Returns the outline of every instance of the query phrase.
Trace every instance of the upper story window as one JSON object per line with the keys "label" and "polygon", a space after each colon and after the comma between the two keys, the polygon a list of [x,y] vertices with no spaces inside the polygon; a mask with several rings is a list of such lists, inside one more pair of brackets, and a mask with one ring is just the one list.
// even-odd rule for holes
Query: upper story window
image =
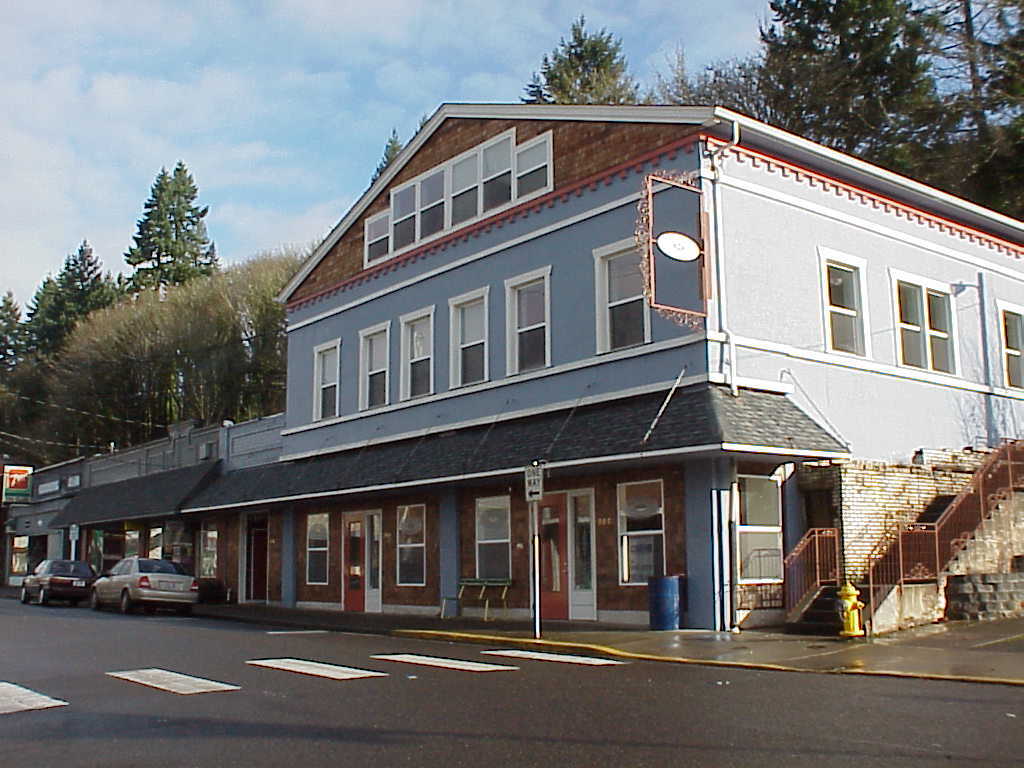
{"label": "upper story window", "polygon": [[865,330],[866,325],[863,282],[865,265],[862,260],[822,248],[822,272],[824,283],[827,346],[829,350],[864,356],[868,354]]}
{"label": "upper story window", "polygon": [[597,306],[597,347],[599,352],[607,352],[638,345],[650,341],[650,316],[644,293],[644,281],[640,266],[641,256],[631,241],[623,241],[594,251]]}
{"label": "upper story window", "polygon": [[510,375],[550,366],[550,320],[549,283],[551,270],[550,266],[506,281],[507,343],[507,370]]}
{"label": "upper story window", "polygon": [[551,152],[552,140],[549,132],[516,146],[514,128],[483,143],[391,191],[389,211],[366,219],[364,230],[364,264],[368,265],[520,201],[546,193],[552,188]]}
{"label": "upper story window", "polygon": [[314,375],[316,383],[316,389],[314,401],[314,420],[319,420],[332,418],[338,415],[339,371],[339,357],[340,341],[336,340],[315,348]]}
{"label": "upper story window", "polygon": [[452,388],[485,381],[488,377],[487,345],[488,329],[487,316],[488,290],[487,287],[449,300],[450,318],[450,359],[451,363],[450,384]]}
{"label": "upper story window", "polygon": [[387,256],[390,251],[390,213],[384,213],[367,219],[365,225],[366,259],[368,263]]}
{"label": "upper story window", "polygon": [[916,278],[896,280],[896,299],[898,314],[900,361],[903,365],[947,373],[955,373],[953,318],[950,293],[947,286],[930,286]]}
{"label": "upper story window", "polygon": [[390,322],[385,323],[360,331],[361,352],[360,357],[360,408],[365,409],[383,406],[388,403],[389,350]]}
{"label": "upper story window", "polygon": [[427,309],[401,317],[402,338],[401,347],[402,370],[401,395],[402,400],[427,395],[433,393],[433,319],[434,309],[432,305]]}
{"label": "upper story window", "polygon": [[1017,388],[1024,388],[1024,308],[1000,305],[1002,321],[1002,343],[1006,386]]}

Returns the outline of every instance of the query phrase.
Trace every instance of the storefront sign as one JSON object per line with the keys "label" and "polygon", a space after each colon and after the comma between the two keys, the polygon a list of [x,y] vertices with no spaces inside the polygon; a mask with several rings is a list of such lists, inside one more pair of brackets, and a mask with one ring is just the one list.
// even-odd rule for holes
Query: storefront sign
{"label": "storefront sign", "polygon": [[4,466],[3,474],[2,502],[25,501],[30,500],[30,477],[32,473],[32,467],[20,466]]}

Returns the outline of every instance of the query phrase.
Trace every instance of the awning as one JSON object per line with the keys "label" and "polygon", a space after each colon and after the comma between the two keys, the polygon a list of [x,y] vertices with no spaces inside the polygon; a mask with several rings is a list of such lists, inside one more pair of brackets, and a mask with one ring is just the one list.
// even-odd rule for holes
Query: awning
{"label": "awning", "polygon": [[219,462],[210,461],[178,469],[155,473],[118,482],[84,488],[69,502],[60,515],[51,522],[53,528],[64,528],[73,524],[86,525],[177,514],[180,508],[189,498],[203,489],[215,475]]}
{"label": "awning", "polygon": [[848,448],[804,412],[787,395],[744,389],[734,398],[725,386],[701,385],[677,390],[648,438],[644,439],[668,394],[664,391],[454,430],[441,429],[412,438],[377,444],[368,444],[320,456],[253,467],[223,474],[181,508],[186,513],[361,492],[382,491],[425,484],[452,482],[517,473],[533,460],[542,459],[552,468],[671,457],[675,455],[754,454],[786,461],[848,457]]}

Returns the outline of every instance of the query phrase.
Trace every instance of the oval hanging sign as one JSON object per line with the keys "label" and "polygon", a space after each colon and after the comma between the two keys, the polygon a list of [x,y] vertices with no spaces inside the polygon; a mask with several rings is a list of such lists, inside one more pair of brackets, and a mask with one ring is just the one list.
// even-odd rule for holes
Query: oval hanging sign
{"label": "oval hanging sign", "polygon": [[660,251],[666,256],[674,260],[687,262],[696,260],[700,256],[701,247],[693,238],[678,232],[668,231],[661,234],[656,238],[656,243]]}

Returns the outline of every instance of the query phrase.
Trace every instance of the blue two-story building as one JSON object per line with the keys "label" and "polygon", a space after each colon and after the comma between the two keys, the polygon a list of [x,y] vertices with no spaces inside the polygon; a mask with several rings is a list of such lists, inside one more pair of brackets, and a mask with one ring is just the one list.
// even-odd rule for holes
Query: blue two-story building
{"label": "blue two-story building", "polygon": [[[783,555],[811,524],[792,475],[798,462],[855,456],[885,460],[908,455],[920,445],[953,447],[1017,434],[1024,401],[1022,223],[721,108],[444,105],[338,223],[280,296],[288,308],[288,392],[280,461],[227,473],[189,501],[184,513],[201,518],[231,517],[237,541],[237,597],[351,611],[450,612],[466,580],[508,582],[508,588],[483,592],[491,608],[526,617],[530,604],[530,517],[524,493],[523,467],[544,464],[544,493],[538,508],[543,615],[572,620],[646,621],[648,577],[685,573],[688,626],[724,628],[782,606]],[[686,315],[653,310],[651,281],[664,257],[648,236],[674,230],[696,244],[682,282],[663,282],[657,301],[672,303],[665,286],[677,286]],[[476,588],[463,592],[462,611],[481,611]],[[652,173],[671,180],[644,184]]]}

